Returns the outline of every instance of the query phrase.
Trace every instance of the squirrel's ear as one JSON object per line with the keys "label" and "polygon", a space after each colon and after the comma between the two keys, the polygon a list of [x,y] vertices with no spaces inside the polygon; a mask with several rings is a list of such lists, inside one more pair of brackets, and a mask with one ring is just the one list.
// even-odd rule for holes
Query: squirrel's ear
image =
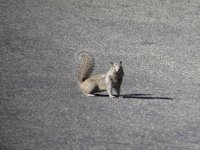
{"label": "squirrel's ear", "polygon": [[120,66],[122,63],[122,59],[120,62]]}
{"label": "squirrel's ear", "polygon": [[111,62],[109,63],[112,65],[115,63]]}

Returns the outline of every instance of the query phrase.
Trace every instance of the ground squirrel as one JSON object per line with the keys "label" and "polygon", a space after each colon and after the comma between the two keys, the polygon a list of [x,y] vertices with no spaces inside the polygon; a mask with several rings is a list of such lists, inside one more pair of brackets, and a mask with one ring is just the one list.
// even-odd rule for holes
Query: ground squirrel
{"label": "ground squirrel", "polygon": [[102,92],[107,91],[109,97],[115,97],[112,93],[112,89],[115,89],[118,97],[120,97],[120,89],[122,81],[124,74],[122,66],[122,61],[118,64],[111,62],[111,66],[110,70],[106,73],[105,74],[91,75],[93,70],[94,64],[94,60],[93,55],[87,52],[85,52],[80,55],[80,57],[81,61],[78,73],[78,77],[80,88],[83,94],[87,96],[95,96],[94,94],[98,92]]}

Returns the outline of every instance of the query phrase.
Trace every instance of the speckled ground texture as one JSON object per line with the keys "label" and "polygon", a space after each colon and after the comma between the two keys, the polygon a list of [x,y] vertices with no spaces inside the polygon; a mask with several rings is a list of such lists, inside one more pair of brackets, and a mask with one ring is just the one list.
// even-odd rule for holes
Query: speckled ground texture
{"label": "speckled ground texture", "polygon": [[[91,0],[0,0],[0,105],[0,150],[7,150],[200,150],[200,145],[200,23],[200,0]],[[78,55],[83,50],[91,52],[95,58],[95,66],[94,73],[105,73],[110,66],[110,61],[118,61],[123,60],[125,74],[122,86],[123,99],[114,98],[110,99],[105,92],[96,97],[86,97],[81,94],[77,81]]]}

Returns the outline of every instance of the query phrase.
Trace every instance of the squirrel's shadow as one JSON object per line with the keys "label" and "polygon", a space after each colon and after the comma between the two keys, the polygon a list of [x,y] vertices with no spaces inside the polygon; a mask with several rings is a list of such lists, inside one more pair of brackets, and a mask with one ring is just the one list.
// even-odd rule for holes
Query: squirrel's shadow
{"label": "squirrel's shadow", "polygon": [[[172,100],[174,99],[170,97],[166,97],[154,96],[151,94],[140,94],[134,93],[136,94],[129,94],[121,95],[122,98],[130,98],[145,99],[161,99],[168,100]],[[95,94],[95,96],[100,97],[110,97],[108,95],[100,94]]]}

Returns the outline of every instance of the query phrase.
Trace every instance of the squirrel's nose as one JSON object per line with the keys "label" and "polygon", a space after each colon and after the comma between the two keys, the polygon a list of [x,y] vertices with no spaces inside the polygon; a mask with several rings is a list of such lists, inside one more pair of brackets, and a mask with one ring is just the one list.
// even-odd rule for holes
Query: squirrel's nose
{"label": "squirrel's nose", "polygon": [[120,68],[118,67],[115,68],[117,72],[118,72]]}

